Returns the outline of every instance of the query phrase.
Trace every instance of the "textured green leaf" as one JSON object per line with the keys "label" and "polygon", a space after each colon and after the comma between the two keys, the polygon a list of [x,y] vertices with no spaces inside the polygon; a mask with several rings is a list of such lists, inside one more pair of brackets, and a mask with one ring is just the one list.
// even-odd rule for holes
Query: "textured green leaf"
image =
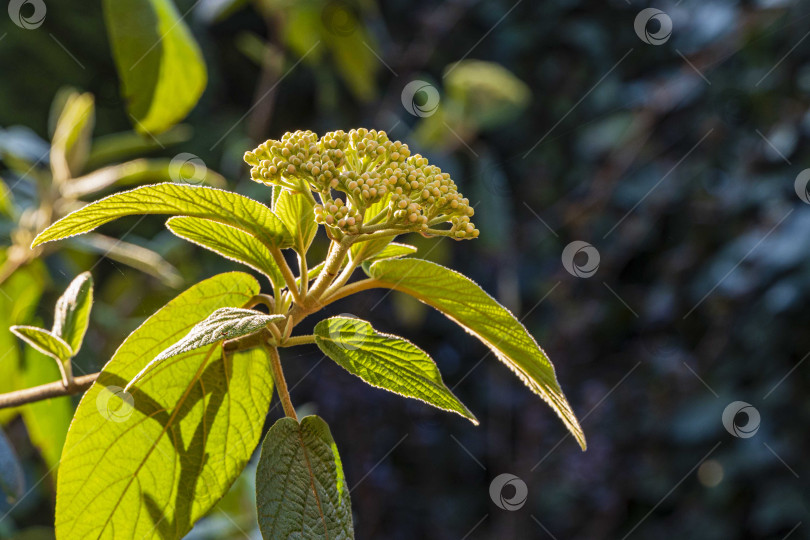
{"label": "textured green leaf", "polygon": [[437,309],[484,343],[496,356],[516,373],[526,385],[546,401],[560,417],[582,447],[586,446],[584,434],[557,381],[553,366],[547,356],[521,323],[505,308],[500,305],[473,281],[459,273],[427,260],[407,259],[377,261],[368,270],[369,275],[381,282],[382,286],[404,292]]}
{"label": "textured green leaf", "polygon": [[85,165],[91,144],[91,136],[94,125],[94,99],[91,93],[71,93],[67,97],[56,124],[51,147],[50,155],[51,167],[54,179],[60,183],[81,173]]}
{"label": "textured green leaf", "polygon": [[70,362],[74,353],[68,344],[60,338],[41,328],[32,326],[23,326],[19,325],[10,327],[11,332],[27,343],[39,352],[52,358],[57,362],[63,382],[67,384],[71,376],[71,369]]}
{"label": "textured green leaf", "polygon": [[284,315],[267,315],[254,310],[228,307],[218,309],[202,321],[197,324],[181,339],[161,352],[152,360],[129,382],[125,388],[127,390],[138,381],[143,379],[147,373],[154,370],[165,360],[196,349],[253,333],[265,327],[268,323],[283,320]]}
{"label": "textured green leaf", "polygon": [[47,330],[38,327],[17,325],[10,328],[11,332],[13,333],[40,352],[53,358],[60,362],[72,356],[72,351],[69,345],[59,337],[53,335]]}
{"label": "textured green leaf", "polygon": [[88,232],[103,224],[124,216],[143,214],[163,214],[199,217],[230,225],[252,235],[266,244],[280,247],[290,245],[292,240],[283,224],[268,207],[247,197],[227,191],[206,187],[183,184],[164,183],[140,187],[108,196],[75,211],[53,224],[36,237],[32,247],[47,242],[65,238]]}
{"label": "textured green leaf", "polygon": [[4,432],[0,428],[0,489],[9,497],[15,500],[20,498],[24,493],[25,484],[23,471],[16,453],[11,444],[6,437]]}
{"label": "textured green leaf", "polygon": [[106,26],[122,88],[122,93],[136,129],[142,133],[161,133],[186,116],[196,104],[206,85],[207,73],[201,52],[190,31],[171,0],[104,0],[103,4]]}
{"label": "textured green leaf", "polygon": [[195,324],[219,308],[243,305],[260,290],[257,281],[248,274],[233,272],[214,276],[188,289],[154,314],[128,337],[103,369],[97,382],[85,393],[78,407],[68,435],[57,480],[56,527],[57,539],[94,538],[180,538],[220,499],[244,467],[259,440],[272,392],[272,379],[263,350],[255,349],[222,359],[219,346],[212,345],[182,354],[165,362],[127,395],[121,389],[143,366],[146,359],[154,357],[168,345],[183,337]]}
{"label": "textured green leaf", "polygon": [[328,356],[345,369],[371,385],[408,397],[418,399],[443,410],[455,412],[477,424],[477,419],[444,384],[435,362],[421,349],[403,338],[377,332],[367,321],[339,316],[320,321],[315,327],[316,345]]}
{"label": "textured green leaf", "polygon": [[282,288],[285,284],[282,274],[270,252],[263,244],[254,237],[237,228],[209,220],[191,217],[173,217],[168,220],[166,225],[169,230],[176,235],[231,260],[242,263],[267,276],[275,287]]}
{"label": "textured green leaf", "polygon": [[274,200],[273,211],[279,217],[286,227],[294,240],[293,245],[299,254],[304,254],[314,239],[318,229],[314,214],[314,204],[311,198],[299,193],[294,193],[287,189],[281,189],[278,197]]}
{"label": "textured green leaf", "polygon": [[354,539],[350,499],[338,451],[327,424],[318,416],[306,416],[300,423],[289,417],[279,419],[269,430],[264,440],[256,474],[256,492],[258,520],[262,536],[266,539],[306,539],[327,538],[331,540]]}
{"label": "textured green leaf", "polygon": [[88,326],[93,299],[93,279],[90,272],[84,272],[74,279],[56,303],[53,327],[51,333],[55,336],[61,338],[70,348],[74,356],[79,351]]}

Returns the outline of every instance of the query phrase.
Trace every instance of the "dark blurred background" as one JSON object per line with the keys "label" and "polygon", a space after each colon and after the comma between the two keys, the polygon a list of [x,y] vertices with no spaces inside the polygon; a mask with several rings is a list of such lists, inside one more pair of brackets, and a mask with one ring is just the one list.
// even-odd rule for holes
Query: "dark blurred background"
{"label": "dark blurred background", "polygon": [[[438,313],[402,295],[373,291],[335,305],[334,312],[368,317],[378,329],[408,337],[434,356],[447,383],[482,421],[477,429],[462,419],[366,386],[311,348],[289,350],[285,364],[295,404],[326,418],[342,453],[360,539],[607,538],[781,539],[810,537],[809,484],[810,350],[810,196],[803,170],[810,166],[810,2],[702,0],[642,4],[633,0],[282,1],[179,0],[177,4],[203,50],[210,78],[203,98],[184,123],[194,131],[183,143],[153,149],[153,157],[190,152],[227,179],[229,188],[267,201],[270,191],[249,181],[241,155],[257,143],[292,129],[382,128],[449,172],[475,206],[481,238],[470,242],[403,237],[419,247],[418,256],[449,265],[472,277],[523,321],[556,365],[559,380],[583,424],[590,448],[583,454],[550,409],[472,338]],[[49,1],[46,20],[36,31],[19,28],[0,15],[0,146],[8,154],[46,145],[50,104],[65,85],[96,96],[96,137],[132,128],[119,89],[99,3]],[[164,231],[160,217],[140,222],[132,240],[157,252],[181,272],[180,287],[112,261],[66,251],[46,257],[39,275],[45,290],[33,316],[49,324],[53,302],[74,275],[94,266],[97,302],[87,343],[76,361],[84,372],[99,370],[130,330],[186,285],[236,266],[182,242]],[[0,503],[0,537],[47,538],[52,535],[54,486],[45,457],[19,418],[8,417],[6,429],[24,461],[30,491],[18,505]],[[222,504],[191,533],[192,538],[259,538],[250,504],[252,472],[249,468]],[[112,237],[126,233],[137,220],[123,220],[102,229]],[[501,500],[518,503],[521,482],[529,487],[524,506],[513,510]],[[518,477],[502,488],[491,482],[505,472]],[[16,173],[5,159],[6,182]],[[268,422],[283,414],[275,406]],[[14,193],[23,206],[28,193]]]}

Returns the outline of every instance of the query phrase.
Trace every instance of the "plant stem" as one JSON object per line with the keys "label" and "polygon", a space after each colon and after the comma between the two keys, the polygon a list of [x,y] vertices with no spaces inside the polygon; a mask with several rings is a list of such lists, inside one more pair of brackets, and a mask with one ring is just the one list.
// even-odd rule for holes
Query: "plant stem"
{"label": "plant stem", "polygon": [[295,302],[298,304],[303,305],[304,301],[299,292],[295,282],[295,278],[280,249],[276,248],[271,248],[270,251],[275,261],[279,267],[284,278],[287,286],[291,293]]}
{"label": "plant stem", "polygon": [[315,335],[302,335],[300,336],[295,336],[287,338],[280,346],[283,347],[290,347],[302,345],[315,343]]}
{"label": "plant stem", "polygon": [[264,347],[268,353],[271,362],[271,366],[275,383],[276,389],[285,412],[286,416],[293,418],[297,421],[298,419],[290,398],[286,382],[281,365],[277,348],[265,344]]}
{"label": "plant stem", "polygon": [[300,296],[306,299],[309,282],[308,277],[308,267],[306,257],[306,253],[298,254],[299,265],[300,287]]}
{"label": "plant stem", "polygon": [[61,380],[33,387],[2,394],[0,394],[0,409],[18,406],[55,397],[71,395],[85,391],[93,384],[100,374],[100,372],[75,377],[70,386],[65,386]]}
{"label": "plant stem", "polygon": [[[317,306],[320,296],[330,284],[338,272],[346,254],[349,250],[352,242],[350,237],[345,237],[343,241],[334,244],[335,248],[331,249],[324,266],[321,272],[310,290],[307,298],[307,302],[311,302]],[[304,305],[308,307],[312,306],[308,304]]]}
{"label": "plant stem", "polygon": [[369,279],[360,280],[344,286],[325,298],[321,305],[324,306],[353,294],[374,288],[395,288],[384,283],[372,278],[367,278]]}

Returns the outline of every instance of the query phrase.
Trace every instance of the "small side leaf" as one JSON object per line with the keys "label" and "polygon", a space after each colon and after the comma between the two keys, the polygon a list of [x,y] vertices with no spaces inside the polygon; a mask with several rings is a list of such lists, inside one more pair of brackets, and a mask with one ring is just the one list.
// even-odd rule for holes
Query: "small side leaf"
{"label": "small side leaf", "polygon": [[584,434],[574,414],[557,381],[553,365],[534,339],[512,313],[499,304],[473,281],[459,273],[429,261],[408,258],[396,260],[384,260],[373,263],[367,271],[370,276],[379,281],[381,286],[404,292],[437,309],[480,340],[532,390],[547,402],[558,415],[584,450],[586,446]]}
{"label": "small side leaf", "polygon": [[284,315],[267,315],[254,310],[227,307],[218,309],[205,319],[197,324],[180,340],[160,353],[143,368],[127,385],[125,391],[130,388],[161,362],[172,357],[222,341],[253,333],[265,327],[268,323],[283,320]]}
{"label": "small side leaf", "polygon": [[478,422],[475,417],[444,384],[436,364],[422,349],[402,338],[377,332],[367,321],[339,316],[320,321],[315,327],[315,340],[320,349],[343,368],[375,387],[385,389],[403,396],[417,399],[441,409],[454,412],[468,419],[477,426]]}
{"label": "small side leaf", "polygon": [[301,193],[294,193],[287,189],[281,189],[278,197],[274,199],[273,210],[285,225],[293,239],[293,246],[299,254],[304,254],[314,239],[318,229],[318,225],[315,221],[314,206],[311,196]]}
{"label": "small side leaf", "polygon": [[292,239],[284,225],[269,208],[247,197],[231,192],[208,187],[169,183],[164,183],[139,187],[135,189],[110,195],[73,212],[53,224],[35,238],[32,247],[45,243],[89,232],[101,225],[122,217],[141,214],[190,216],[204,218],[233,226],[252,235],[267,245],[285,247],[291,245]]}
{"label": "small side leaf", "polygon": [[93,299],[93,279],[90,272],[84,272],[74,279],[56,303],[53,328],[51,333],[65,342],[70,348],[74,356],[79,351],[88,326]]}
{"label": "small side leaf", "polygon": [[0,488],[7,496],[13,500],[18,500],[24,495],[24,474],[16,453],[14,449],[6,437],[4,432],[0,428]]}
{"label": "small side leaf", "polygon": [[62,377],[63,383],[67,384],[71,381],[72,372],[70,363],[73,352],[68,344],[60,338],[52,334],[48,331],[44,329],[32,326],[11,326],[10,331],[38,351],[56,360]]}
{"label": "small side leaf", "polygon": [[331,540],[345,540],[354,538],[350,498],[337,448],[327,424],[318,416],[307,416],[300,422],[288,417],[278,420],[268,431],[263,443],[256,474],[256,492],[258,521],[262,535],[265,539],[312,538],[327,538]]}
{"label": "small side leaf", "polygon": [[68,359],[72,356],[72,351],[69,345],[59,337],[55,336],[48,331],[44,329],[32,326],[25,326],[17,325],[10,328],[11,332],[42,353],[47,355],[61,362]]}
{"label": "small side leaf", "polygon": [[267,276],[274,286],[281,288],[285,285],[284,279],[277,265],[270,252],[262,243],[248,233],[228,225],[205,219],[190,217],[172,217],[166,223],[166,227],[177,236],[214,252],[226,258],[246,265]]}

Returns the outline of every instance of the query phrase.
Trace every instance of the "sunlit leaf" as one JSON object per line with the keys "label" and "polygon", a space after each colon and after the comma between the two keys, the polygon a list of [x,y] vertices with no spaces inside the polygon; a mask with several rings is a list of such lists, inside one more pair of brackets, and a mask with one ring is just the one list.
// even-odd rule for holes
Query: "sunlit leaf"
{"label": "sunlit leaf", "polygon": [[318,416],[306,416],[300,423],[289,417],[279,419],[269,430],[264,440],[256,474],[256,491],[258,522],[264,539],[307,539],[324,538],[343,540],[354,538],[350,499],[338,451],[327,424]]}
{"label": "sunlit leaf", "polygon": [[247,274],[234,272],[215,276],[189,288],[149,318],[127,338],[101,372],[98,381],[83,395],[68,434],[58,477],[56,512],[57,539],[92,538],[147,538],[180,539],[222,497],[247,463],[260,437],[272,392],[272,377],[262,350],[256,349],[224,358],[217,344],[181,354],[164,363],[128,395],[121,389],[143,366],[145,361],[188,333],[195,324],[219,308],[243,305],[260,290],[257,281]]}
{"label": "sunlit leaf", "polygon": [[81,234],[121,217],[140,214],[163,214],[199,217],[227,224],[249,233],[268,245],[287,246],[292,240],[286,228],[268,207],[247,197],[230,192],[206,187],[183,184],[165,183],[146,186],[108,196],[71,213],[50,226],[36,237],[32,246]]}
{"label": "sunlit leaf", "polygon": [[316,343],[323,352],[342,367],[371,385],[408,397],[417,399],[441,409],[454,412],[478,424],[477,419],[453,394],[445,385],[434,361],[421,349],[403,338],[377,332],[367,321],[345,317],[333,317],[319,322],[315,328]]}
{"label": "sunlit leaf", "polygon": [[275,189],[273,193],[280,192],[278,197],[274,199],[273,210],[287,228],[294,240],[294,247],[299,254],[304,254],[314,239],[318,229],[314,213],[314,203],[310,196],[294,193],[287,189]]}
{"label": "sunlit leaf", "polygon": [[259,240],[243,231],[232,226],[205,219],[190,217],[172,217],[166,223],[166,227],[177,236],[210,250],[226,258],[246,265],[267,276],[275,287],[284,287],[284,280],[280,270],[268,249]]}
{"label": "sunlit leaf", "polygon": [[93,300],[93,279],[90,272],[84,272],[74,279],[63,294],[58,300],[55,307],[54,322],[52,330],[52,334],[67,343],[74,355],[79,351],[89,323],[89,318]]}
{"label": "sunlit leaf", "polygon": [[408,258],[404,259],[378,261],[371,265],[368,271],[369,275],[379,281],[381,286],[404,292],[439,310],[481,341],[503,362],[518,375],[525,384],[546,401],[559,416],[581,446],[585,449],[585,437],[575,415],[558,384],[553,366],[543,351],[521,323],[505,308],[500,305],[473,281],[459,273],[429,261]]}
{"label": "sunlit leaf", "polygon": [[269,323],[284,320],[284,315],[267,315],[254,310],[230,307],[224,307],[217,310],[194,326],[188,333],[177,342],[162,351],[143,368],[126,386],[125,391],[144,378],[149,371],[154,371],[161,363],[168,359],[196,349],[253,333],[263,328]]}

